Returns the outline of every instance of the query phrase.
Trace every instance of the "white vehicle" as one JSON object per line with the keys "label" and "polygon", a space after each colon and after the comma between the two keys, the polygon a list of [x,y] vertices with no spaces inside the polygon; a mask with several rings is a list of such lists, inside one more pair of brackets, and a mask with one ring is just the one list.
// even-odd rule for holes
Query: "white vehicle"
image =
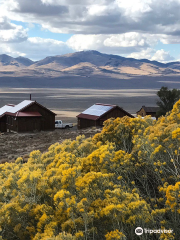
{"label": "white vehicle", "polygon": [[55,123],[55,128],[67,128],[65,129],[70,128],[74,127],[73,126],[73,124],[71,123],[63,123],[62,120],[56,120]]}

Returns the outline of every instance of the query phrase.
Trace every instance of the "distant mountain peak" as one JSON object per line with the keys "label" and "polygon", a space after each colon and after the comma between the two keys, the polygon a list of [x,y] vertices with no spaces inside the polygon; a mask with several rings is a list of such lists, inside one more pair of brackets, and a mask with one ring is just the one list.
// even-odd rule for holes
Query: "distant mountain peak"
{"label": "distant mountain peak", "polygon": [[0,62],[3,63],[1,64],[6,66],[9,65],[13,65],[19,67],[21,66],[19,65],[25,66],[29,66],[34,63],[33,61],[27,58],[20,56],[16,58],[14,58],[10,56],[5,54],[1,54],[0,57]]}
{"label": "distant mountain peak", "polygon": [[96,50],[86,50],[82,52],[92,53],[94,53],[103,54]]}
{"label": "distant mountain peak", "polygon": [[[14,58],[9,56],[5,54],[0,55],[0,61],[1,71],[18,71],[20,72],[18,74],[25,76],[29,73],[29,77],[32,74],[38,74],[36,75],[43,74],[53,76],[59,76],[65,74],[84,76],[94,75],[113,76],[121,77],[122,76],[131,77],[144,75],[149,76],[164,76],[172,74],[177,76],[180,75],[180,62],[163,63],[156,61],[151,61],[147,59],[140,59],[128,58],[117,55],[102,53],[98,51],[94,50],[86,50],[67,54],[63,55],[52,56],[48,56],[41,60],[35,62],[25,57],[21,56]],[[19,71],[22,69],[23,71]]]}
{"label": "distant mountain peak", "polygon": [[[14,59],[28,59],[28,58],[21,56],[19,56]],[[30,59],[29,58],[29,60],[30,60]]]}
{"label": "distant mountain peak", "polygon": [[5,54],[1,54],[0,57],[0,59],[5,59],[3,58],[12,59],[14,58],[10,56]]}
{"label": "distant mountain peak", "polygon": [[21,56],[18,57],[14,59],[17,61],[19,61],[17,62],[25,66],[29,66],[33,64],[35,62],[25,57]]}

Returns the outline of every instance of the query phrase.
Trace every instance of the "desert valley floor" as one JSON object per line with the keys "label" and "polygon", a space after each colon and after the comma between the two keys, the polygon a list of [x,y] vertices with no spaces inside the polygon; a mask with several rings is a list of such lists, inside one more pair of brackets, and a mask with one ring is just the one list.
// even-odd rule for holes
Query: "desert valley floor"
{"label": "desert valley floor", "polygon": [[[148,106],[156,106],[157,97],[156,92],[163,86],[167,86],[170,88],[179,88],[180,84],[180,81],[178,77],[161,77],[157,78],[151,77],[141,77],[137,79],[133,78],[125,79],[98,78],[92,77],[88,78],[76,77],[70,78],[49,79],[21,78],[0,78],[0,108],[6,104],[17,104],[22,101],[29,98],[31,93],[32,99],[53,111],[57,114],[56,119],[60,119],[66,122],[71,122],[76,125],[76,116],[83,111],[95,103],[102,103],[118,105],[130,113],[135,114],[143,105]],[[13,160],[19,156],[27,156],[32,150],[39,149],[43,152],[47,150],[50,145],[58,141],[59,142],[67,138],[74,138],[81,133],[76,130],[76,126],[72,130],[67,131],[60,130],[53,133],[34,133],[35,135],[31,136],[31,134],[10,134],[6,133],[0,135],[0,160],[5,161]],[[86,137],[95,133],[86,133]]]}
{"label": "desert valley floor", "polygon": [[118,105],[132,114],[134,114],[140,109],[142,105],[149,106],[156,106],[156,102],[157,98],[156,93],[162,86],[167,86],[171,88],[179,88],[180,84],[180,80],[179,77],[144,77],[124,79],[118,79],[103,77],[104,78],[94,77],[87,78],[74,76],[76,77],[52,79],[20,78],[0,78],[0,107],[10,103],[16,104],[26,99],[29,99],[29,95],[32,94],[32,100],[35,100],[53,111],[57,114],[56,119],[61,119],[65,121],[70,121],[76,124],[76,116],[81,112],[95,103],[102,103]]}

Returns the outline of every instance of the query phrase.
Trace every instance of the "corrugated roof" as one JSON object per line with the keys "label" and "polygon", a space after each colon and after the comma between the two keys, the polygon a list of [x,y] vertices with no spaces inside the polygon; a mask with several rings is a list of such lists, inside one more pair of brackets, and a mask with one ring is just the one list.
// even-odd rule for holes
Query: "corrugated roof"
{"label": "corrugated roof", "polygon": [[75,117],[81,118],[93,120],[97,120],[102,117],[108,112],[112,110],[111,109],[117,108],[121,110],[123,112],[128,116],[133,118],[135,117],[131,115],[131,114],[127,112],[123,109],[116,105],[105,104],[99,103],[97,103],[95,104],[77,116]]}
{"label": "corrugated roof", "polygon": [[107,112],[115,106],[111,105],[107,105],[99,104],[94,104],[94,105],[82,112],[82,114],[97,116],[99,117],[100,116]]}
{"label": "corrugated roof", "polygon": [[20,112],[22,111],[27,107],[33,103],[35,103],[41,107],[52,113],[52,114],[57,115],[50,110],[45,107],[34,101],[29,100],[25,100],[20,103],[16,105],[11,104],[3,106],[4,107],[0,108],[0,117],[1,117],[6,114],[8,115],[15,116],[25,116],[23,117],[28,116],[26,117],[35,116],[43,116],[37,112],[29,112],[28,114],[24,112]]}
{"label": "corrugated roof", "polygon": [[14,107],[6,105],[0,108],[0,116],[1,116],[6,112],[12,110],[10,109]]}
{"label": "corrugated roof", "polygon": [[0,116],[1,116],[7,112],[10,113],[15,113],[19,111],[29,105],[30,104],[34,102],[29,100],[25,100],[20,103],[16,105],[6,105],[1,108],[0,109]]}
{"label": "corrugated roof", "polygon": [[22,102],[18,104],[13,107],[12,106],[9,112],[9,110],[6,112],[15,113],[19,111],[24,108],[30,104],[34,102],[34,101],[29,100],[26,100],[22,101]]}

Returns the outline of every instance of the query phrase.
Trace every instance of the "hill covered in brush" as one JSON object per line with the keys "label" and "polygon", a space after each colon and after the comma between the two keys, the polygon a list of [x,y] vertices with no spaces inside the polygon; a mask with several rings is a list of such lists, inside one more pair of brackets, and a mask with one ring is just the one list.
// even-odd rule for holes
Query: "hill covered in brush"
{"label": "hill covered in brush", "polygon": [[179,162],[180,154],[180,101],[174,105],[173,110],[164,117],[160,117],[158,121],[154,121],[147,117],[143,119],[137,118],[132,119],[127,117],[107,120],[102,131],[91,138],[85,138],[85,136],[79,136],[74,140],[65,140],[62,144],[57,143],[51,146],[47,152],[43,154],[38,150],[31,153],[27,163],[22,163],[24,159],[18,158],[15,163],[0,164],[0,239],[35,240],[46,239],[57,240],[68,240],[72,239],[83,240],[119,240],[140,239],[135,233],[135,228],[140,226],[147,229],[162,229],[173,230],[173,233],[150,234],[142,234],[141,239],[179,239],[180,233],[180,166]]}

